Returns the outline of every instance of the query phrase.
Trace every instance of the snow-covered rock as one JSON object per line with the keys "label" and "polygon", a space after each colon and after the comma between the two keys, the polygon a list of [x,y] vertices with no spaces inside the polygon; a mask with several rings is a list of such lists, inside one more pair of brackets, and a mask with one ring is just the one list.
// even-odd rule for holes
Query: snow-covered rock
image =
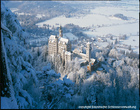
{"label": "snow-covered rock", "polygon": [[1,109],[18,109],[18,107],[17,103],[10,98],[5,97],[1,97]]}

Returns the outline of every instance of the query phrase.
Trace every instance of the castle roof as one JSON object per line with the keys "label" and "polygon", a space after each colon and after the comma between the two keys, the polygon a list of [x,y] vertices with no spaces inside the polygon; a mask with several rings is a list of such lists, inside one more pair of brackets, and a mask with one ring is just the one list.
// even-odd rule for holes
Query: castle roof
{"label": "castle roof", "polygon": [[62,38],[63,37],[59,38],[59,42],[65,43],[68,44],[69,40],[70,39]]}
{"label": "castle roof", "polygon": [[79,53],[80,56],[85,56],[86,58],[86,54],[82,53]]}
{"label": "castle roof", "polygon": [[55,35],[51,35],[49,38],[49,40],[55,40],[56,36]]}
{"label": "castle roof", "polygon": [[66,51],[65,54],[67,55],[71,55],[71,52]]}

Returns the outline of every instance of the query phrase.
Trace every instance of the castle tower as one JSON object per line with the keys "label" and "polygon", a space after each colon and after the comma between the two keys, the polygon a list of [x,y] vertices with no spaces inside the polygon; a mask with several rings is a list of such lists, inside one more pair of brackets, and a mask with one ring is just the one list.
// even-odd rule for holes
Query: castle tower
{"label": "castle tower", "polygon": [[59,37],[63,37],[63,33],[61,25],[60,24],[59,31]]}
{"label": "castle tower", "polygon": [[86,52],[87,61],[89,62],[91,57],[91,45],[88,41],[87,45]]}
{"label": "castle tower", "polygon": [[57,54],[58,52],[58,37],[54,35],[52,35],[49,37],[48,46],[48,54]]}
{"label": "castle tower", "polygon": [[54,47],[54,54],[58,54],[58,38],[56,34],[55,39],[55,40],[54,44],[55,42]]}
{"label": "castle tower", "polygon": [[88,64],[87,69],[91,75],[91,63],[89,63],[89,66]]}

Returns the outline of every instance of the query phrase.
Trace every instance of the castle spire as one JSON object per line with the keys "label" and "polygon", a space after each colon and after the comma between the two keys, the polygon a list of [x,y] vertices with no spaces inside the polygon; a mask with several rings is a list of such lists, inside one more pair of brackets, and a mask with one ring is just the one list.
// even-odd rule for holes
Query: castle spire
{"label": "castle spire", "polygon": [[59,31],[59,37],[63,37],[63,35],[62,26],[60,24]]}

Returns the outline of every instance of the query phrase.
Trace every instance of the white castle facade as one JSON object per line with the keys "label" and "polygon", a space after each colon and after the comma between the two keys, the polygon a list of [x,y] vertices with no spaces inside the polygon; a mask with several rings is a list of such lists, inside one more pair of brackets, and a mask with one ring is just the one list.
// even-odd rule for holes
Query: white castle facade
{"label": "white castle facade", "polygon": [[51,35],[48,41],[48,54],[51,55],[55,55],[60,54],[61,57],[63,62],[68,62],[72,60],[72,58],[73,54],[77,54],[82,57],[82,59],[86,60],[86,61],[90,62],[91,56],[91,44],[89,42],[87,43],[86,54],[83,53],[76,50],[76,48],[73,52],[72,54],[71,52],[71,43],[69,39],[63,38],[63,35],[62,28],[60,25],[59,32],[59,37],[58,37],[55,35]]}
{"label": "white castle facade", "polygon": [[59,37],[58,37],[55,35],[51,35],[48,42],[48,54],[51,55],[51,54],[55,55],[60,54],[63,62],[70,61],[72,60],[72,55],[70,51],[71,51],[71,44],[69,40],[70,39],[63,38],[62,28],[60,25],[59,32]]}

